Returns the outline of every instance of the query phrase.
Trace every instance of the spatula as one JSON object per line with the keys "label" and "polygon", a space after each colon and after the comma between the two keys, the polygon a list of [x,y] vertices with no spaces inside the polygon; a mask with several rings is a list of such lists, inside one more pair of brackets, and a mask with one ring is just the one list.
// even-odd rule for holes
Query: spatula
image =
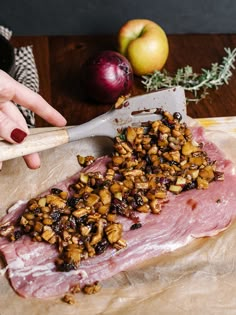
{"label": "spatula", "polygon": [[132,97],[124,101],[120,109],[115,109],[113,108],[106,113],[99,116],[86,123],[76,126],[71,127],[54,129],[31,134],[20,144],[11,144],[5,141],[0,141],[0,161],[3,161],[52,148],[66,143],[89,137],[100,136],[115,137],[118,132],[117,130],[130,126],[138,126],[145,122],[160,119],[157,109],[163,109],[172,113],[176,112],[180,112],[183,121],[186,121],[186,103],[184,90],[180,87],[176,87],[174,88],[166,89],[155,92],[149,93],[139,96]]}

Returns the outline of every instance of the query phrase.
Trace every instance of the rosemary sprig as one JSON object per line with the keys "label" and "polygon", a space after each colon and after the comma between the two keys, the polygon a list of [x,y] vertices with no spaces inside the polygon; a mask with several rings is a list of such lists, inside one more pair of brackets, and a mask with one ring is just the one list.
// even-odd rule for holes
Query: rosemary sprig
{"label": "rosemary sprig", "polygon": [[188,65],[182,68],[178,69],[175,75],[172,75],[165,70],[159,71],[155,71],[150,74],[142,76],[142,82],[148,92],[157,90],[161,88],[167,88],[177,86],[182,86],[186,91],[191,93],[193,97],[187,98],[187,102],[197,102],[203,98],[205,98],[208,93],[208,89],[214,88],[216,89],[220,86],[224,84],[228,84],[229,79],[232,75],[231,69],[235,69],[234,64],[236,57],[236,48],[232,50],[229,48],[225,48],[226,56],[224,56],[222,62],[219,64],[213,62],[210,69],[202,69],[202,72],[199,74],[193,72],[193,68]]}

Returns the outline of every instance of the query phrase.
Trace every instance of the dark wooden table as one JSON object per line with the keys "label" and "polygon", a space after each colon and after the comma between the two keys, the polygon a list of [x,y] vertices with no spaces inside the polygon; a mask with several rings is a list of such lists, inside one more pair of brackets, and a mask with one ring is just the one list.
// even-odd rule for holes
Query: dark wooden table
{"label": "dark wooden table", "polygon": [[[33,49],[40,80],[40,93],[43,97],[66,117],[69,126],[83,123],[94,117],[107,111],[111,106],[110,104],[100,105],[91,102],[87,100],[80,89],[79,78],[80,67],[89,56],[98,50],[107,49],[116,50],[116,35],[104,36],[53,36],[49,37],[45,36],[35,37],[13,37],[12,42],[15,47],[29,45],[33,45]],[[170,53],[165,67],[169,72],[174,72],[179,68],[187,65],[191,65],[196,73],[202,70],[200,68],[209,68],[213,62],[221,62],[222,58],[225,54],[224,47],[229,47],[233,49],[236,45],[236,34],[228,35],[219,35],[215,34],[205,35],[197,35],[169,35]],[[197,104],[191,103],[187,109],[189,115],[194,118],[229,116],[236,116],[236,71],[233,71],[233,75],[228,85],[221,86],[218,90],[211,90],[208,96]],[[137,95],[145,93],[144,87],[141,83],[139,78],[135,78],[132,95]],[[36,121],[38,127],[49,125],[37,116]]]}

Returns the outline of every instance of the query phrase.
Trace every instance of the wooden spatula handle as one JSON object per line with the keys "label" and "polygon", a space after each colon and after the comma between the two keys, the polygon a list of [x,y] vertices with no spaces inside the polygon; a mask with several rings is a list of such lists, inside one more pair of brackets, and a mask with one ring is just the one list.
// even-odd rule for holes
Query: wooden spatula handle
{"label": "wooden spatula handle", "polygon": [[66,129],[62,128],[63,129],[51,130],[51,131],[28,135],[23,142],[19,144],[11,144],[5,141],[1,140],[0,143],[0,161],[10,160],[10,159],[30,154],[31,153],[38,152],[58,146],[69,142],[68,134]]}

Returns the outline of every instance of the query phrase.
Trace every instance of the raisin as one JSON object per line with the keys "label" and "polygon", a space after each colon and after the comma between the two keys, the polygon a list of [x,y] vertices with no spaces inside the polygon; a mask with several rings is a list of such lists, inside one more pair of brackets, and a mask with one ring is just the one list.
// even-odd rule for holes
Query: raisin
{"label": "raisin", "polygon": [[83,200],[87,200],[90,194],[86,192],[83,194]]}
{"label": "raisin", "polygon": [[172,129],[176,126],[175,125],[174,121],[170,121],[166,118],[164,118],[161,120],[163,124],[171,129]]}
{"label": "raisin", "polygon": [[170,180],[169,178],[164,177],[160,177],[159,180],[160,184],[163,185],[169,185],[171,181]]}
{"label": "raisin", "polygon": [[17,240],[22,237],[23,233],[21,230],[17,230],[14,232],[14,236],[15,240]]}
{"label": "raisin", "polygon": [[151,166],[147,166],[145,169],[145,172],[148,174],[152,174],[153,170],[152,172],[152,167]]}
{"label": "raisin", "polygon": [[142,206],[144,203],[142,198],[140,194],[136,193],[134,193],[133,196],[133,198],[131,202],[130,203],[130,207],[131,205],[132,209],[137,209],[137,207]]}
{"label": "raisin", "polygon": [[123,132],[123,134],[120,134],[119,137],[122,141],[126,141],[126,136]]}
{"label": "raisin", "polygon": [[50,216],[53,220],[55,222],[59,221],[61,217],[61,216],[60,212],[55,210],[56,211],[52,211],[50,215]]}
{"label": "raisin", "polygon": [[156,144],[158,140],[157,135],[152,135],[151,133],[150,138],[151,136],[151,140],[150,144]]}
{"label": "raisin", "polygon": [[94,185],[94,188],[100,188],[105,186],[104,181],[101,179],[96,179],[96,181]]}
{"label": "raisin", "polygon": [[127,206],[126,203],[116,198],[113,198],[110,209],[111,209],[111,213],[116,213],[122,215],[123,215],[126,207]]}
{"label": "raisin", "polygon": [[55,233],[58,234],[62,231],[62,227],[60,223],[61,222],[57,222],[53,224],[52,223],[52,228]]}
{"label": "raisin", "polygon": [[109,187],[111,185],[111,181],[110,180],[107,180],[103,181],[103,182],[101,186],[102,187]]}
{"label": "raisin", "polygon": [[155,174],[161,173],[161,171],[160,167],[153,167],[152,169],[152,173]]}
{"label": "raisin", "polygon": [[78,218],[74,219],[76,220],[76,224],[81,225],[81,224],[86,225],[87,225],[88,215],[83,215],[85,216],[82,216]]}
{"label": "raisin", "polygon": [[71,216],[69,217],[70,227],[75,230],[76,228],[76,218],[73,216]]}
{"label": "raisin", "polygon": [[147,164],[147,165],[151,165],[152,163],[151,159],[149,154],[146,154],[144,158]]}
{"label": "raisin", "polygon": [[52,194],[56,194],[57,195],[61,193],[63,191],[61,189],[57,188],[52,188],[51,191]]}
{"label": "raisin", "polygon": [[136,194],[134,194],[134,198],[135,202],[137,205],[138,206],[142,206],[144,204],[143,199],[141,196],[142,195]]}
{"label": "raisin", "polygon": [[41,213],[41,209],[38,207],[34,209],[33,210],[33,214],[37,215],[37,214]]}
{"label": "raisin", "polygon": [[180,164],[176,161],[173,160],[169,162],[169,165],[172,165],[170,166],[174,165],[178,166]]}
{"label": "raisin", "polygon": [[70,197],[69,199],[68,197],[67,204],[67,205],[73,208],[77,205],[76,204],[80,201],[80,198],[74,197]]}
{"label": "raisin", "polygon": [[174,119],[178,120],[180,122],[182,120],[182,116],[181,113],[177,112],[176,111],[173,115]]}
{"label": "raisin", "polygon": [[162,164],[167,160],[162,156],[160,156],[159,159],[161,164]]}
{"label": "raisin", "polygon": [[130,230],[134,230],[138,229],[142,227],[142,224],[140,223],[133,223],[135,224],[131,225]]}
{"label": "raisin", "polygon": [[183,189],[184,191],[194,189],[198,186],[197,185],[196,181],[192,181],[194,182],[191,182],[185,185]]}
{"label": "raisin", "polygon": [[75,270],[76,268],[76,266],[74,264],[70,263],[62,262],[64,263],[62,263],[58,265],[57,264],[57,269],[60,271],[64,272],[68,272],[72,270]]}
{"label": "raisin", "polygon": [[164,115],[162,114],[164,114],[164,110],[161,108],[157,108],[156,110],[156,114]]}
{"label": "raisin", "polygon": [[107,240],[104,238],[95,246],[95,251],[97,255],[99,255],[103,253],[107,248],[109,244]]}

